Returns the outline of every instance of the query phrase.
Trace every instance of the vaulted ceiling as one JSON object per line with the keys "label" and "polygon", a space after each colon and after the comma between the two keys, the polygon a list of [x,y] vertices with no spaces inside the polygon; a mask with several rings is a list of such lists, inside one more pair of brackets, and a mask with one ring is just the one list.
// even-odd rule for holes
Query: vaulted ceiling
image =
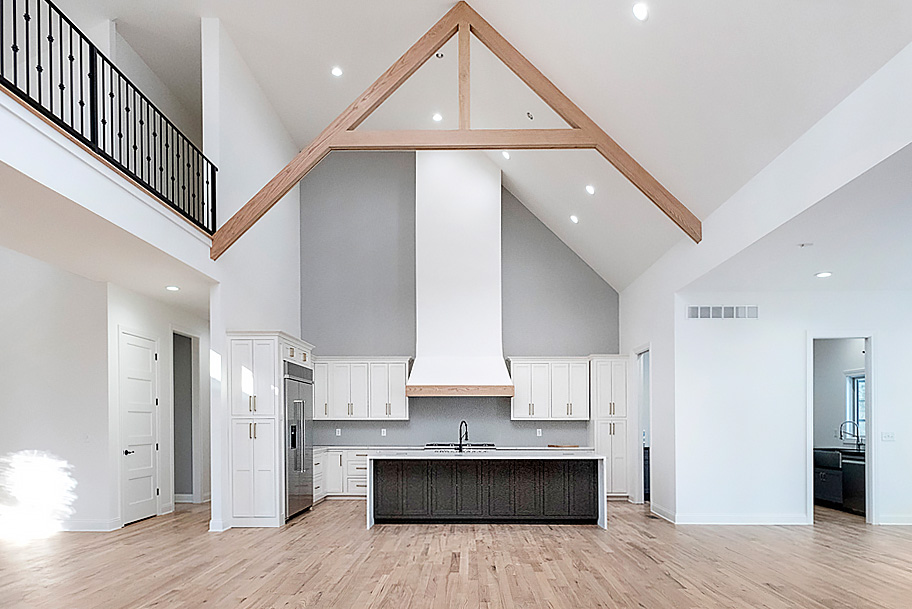
{"label": "vaulted ceiling", "polygon": [[[646,23],[633,19],[632,0],[581,0],[570,3],[511,0],[473,0],[472,6],[702,220],[912,39],[912,2],[893,0],[860,3],[853,0],[758,0],[754,2],[649,0],[650,16]],[[450,1],[361,0],[326,2],[219,0],[61,0],[61,8],[88,26],[102,18],[118,19],[119,31],[187,105],[199,105],[199,64],[186,59],[198,55],[198,17],[219,16],[291,134],[302,148],[453,5]],[[515,152],[508,161],[496,152],[490,155],[504,169],[505,183],[529,208],[615,288],[622,289],[684,235],[594,152]],[[444,59],[433,59],[363,127],[454,128],[455,111],[455,72],[449,62],[455,55],[444,50]],[[554,118],[522,85],[473,51],[473,126],[548,127]],[[345,71],[339,79],[329,73],[336,64]],[[445,116],[439,124],[430,119],[435,111]],[[586,184],[594,184],[596,195],[585,193]],[[571,212],[580,218],[579,225],[569,222]]]}

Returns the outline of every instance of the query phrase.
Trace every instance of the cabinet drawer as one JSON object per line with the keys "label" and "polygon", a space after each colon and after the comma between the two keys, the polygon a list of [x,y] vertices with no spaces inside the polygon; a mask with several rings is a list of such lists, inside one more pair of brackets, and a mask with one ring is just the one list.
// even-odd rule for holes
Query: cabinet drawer
{"label": "cabinet drawer", "polygon": [[348,461],[346,465],[346,475],[349,477],[353,477],[366,478],[367,474],[367,463],[365,459],[364,461]]}
{"label": "cabinet drawer", "polygon": [[366,477],[361,478],[353,477],[349,477],[347,480],[346,489],[346,493],[350,495],[367,495],[367,481]]}

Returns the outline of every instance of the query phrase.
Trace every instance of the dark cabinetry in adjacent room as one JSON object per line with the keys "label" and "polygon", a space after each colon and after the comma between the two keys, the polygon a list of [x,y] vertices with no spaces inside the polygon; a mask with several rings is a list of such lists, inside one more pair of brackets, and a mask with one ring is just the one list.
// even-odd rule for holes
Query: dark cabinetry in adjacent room
{"label": "dark cabinetry in adjacent room", "polygon": [[598,473],[596,461],[592,460],[376,460],[374,464],[374,513],[376,522],[512,522],[595,522],[598,517]]}

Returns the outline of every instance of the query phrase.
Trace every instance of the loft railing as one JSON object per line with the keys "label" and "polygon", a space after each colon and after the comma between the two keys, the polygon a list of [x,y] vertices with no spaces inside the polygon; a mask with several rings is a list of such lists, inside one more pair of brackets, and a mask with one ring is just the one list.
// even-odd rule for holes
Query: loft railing
{"label": "loft railing", "polygon": [[48,0],[0,0],[0,83],[52,122],[131,178],[189,221],[210,235],[214,233],[216,225],[216,168],[203,154],[53,3]]}

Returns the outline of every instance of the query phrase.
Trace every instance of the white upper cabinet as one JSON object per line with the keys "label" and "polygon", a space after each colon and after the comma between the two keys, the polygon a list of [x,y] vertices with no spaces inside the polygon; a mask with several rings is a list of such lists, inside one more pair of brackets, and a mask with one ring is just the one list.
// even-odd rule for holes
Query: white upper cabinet
{"label": "white upper cabinet", "polygon": [[405,390],[408,368],[408,358],[354,361],[349,358],[320,358],[315,364],[315,418],[333,420],[356,419],[363,420],[408,419],[408,405]]}
{"label": "white upper cabinet", "polygon": [[627,417],[627,361],[622,359],[594,359],[592,363],[593,376],[592,395],[595,402],[595,416],[600,419],[606,418]]}
{"label": "white upper cabinet", "polygon": [[329,419],[329,365],[325,363],[314,363],[314,419]]}
{"label": "white upper cabinet", "polygon": [[589,420],[589,373],[588,360],[581,358],[551,358],[547,359],[511,358],[511,372],[514,385],[514,396],[512,402],[512,419],[565,420]]}
{"label": "white upper cabinet", "polygon": [[230,360],[231,364],[230,375],[231,413],[236,416],[275,416],[279,394],[276,371],[277,361],[277,346],[275,341],[270,339],[231,339],[230,344]]}

